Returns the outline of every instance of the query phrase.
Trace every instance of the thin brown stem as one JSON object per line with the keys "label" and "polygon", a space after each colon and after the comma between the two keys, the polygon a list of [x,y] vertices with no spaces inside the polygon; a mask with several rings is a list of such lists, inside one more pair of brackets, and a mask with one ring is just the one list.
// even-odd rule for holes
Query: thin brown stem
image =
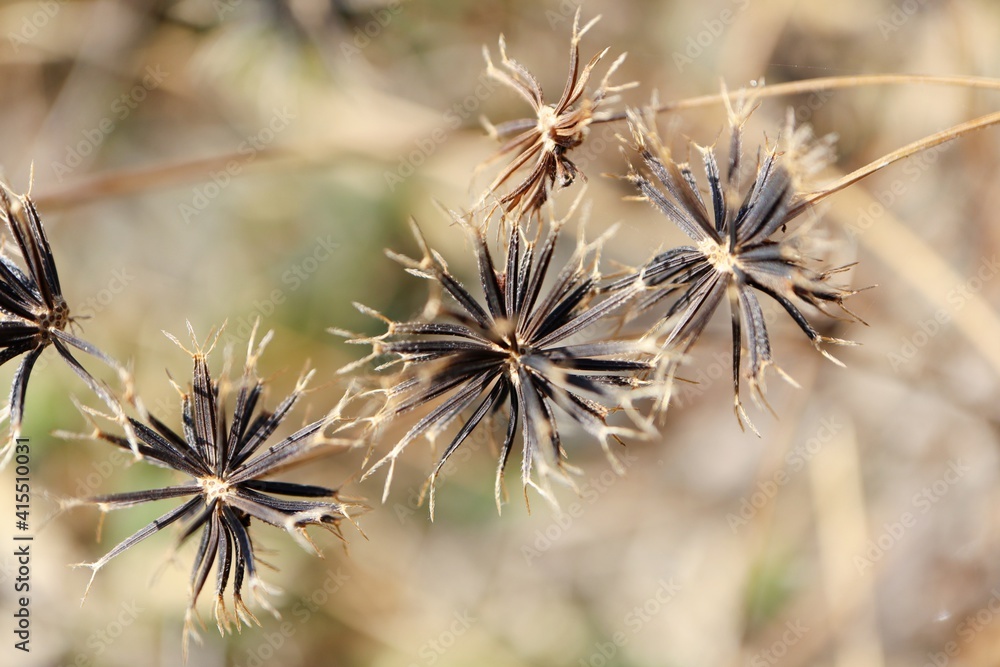
{"label": "thin brown stem", "polygon": [[[956,86],[977,89],[1000,90],[1000,80],[986,77],[895,74],[880,74],[876,75],[862,75],[823,77],[771,85],[764,85],[754,89],[754,96],[758,98],[784,96],[827,90],[867,86],[914,84]],[[727,99],[733,100],[743,93],[738,90],[731,92],[700,96],[663,104],[652,109],[657,113],[704,107],[722,103]],[[617,121],[626,119],[626,113],[623,111],[592,121],[597,124]]]}
{"label": "thin brown stem", "polygon": [[973,131],[1000,124],[1000,112],[994,112],[975,119],[959,124],[923,138],[885,155],[846,175],[821,191],[810,194],[798,203],[789,213],[789,218],[793,217],[809,206],[835,193],[896,162],[920,152],[958,138],[963,135]]}
{"label": "thin brown stem", "polygon": [[[145,191],[152,188],[207,179],[212,171],[230,170],[230,173],[239,173],[252,166],[245,153],[235,153],[155,165],[144,168],[126,168],[100,173],[81,183],[72,185],[59,191],[35,197],[36,205],[49,211],[72,207],[103,198]],[[278,147],[265,147],[254,156],[256,164],[267,164],[279,159],[296,159],[296,152]],[[240,171],[233,168],[234,163]]]}

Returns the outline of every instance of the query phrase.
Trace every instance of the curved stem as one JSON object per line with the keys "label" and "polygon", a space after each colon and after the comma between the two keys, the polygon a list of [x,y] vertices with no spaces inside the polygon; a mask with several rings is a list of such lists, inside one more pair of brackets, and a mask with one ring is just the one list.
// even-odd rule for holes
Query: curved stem
{"label": "curved stem", "polygon": [[809,206],[839,191],[892,164],[916,153],[945,143],[973,131],[1000,124],[1000,112],[994,112],[951,127],[913,142],[879,158],[841,178],[821,191],[810,194],[789,210],[789,218],[793,217]]}
{"label": "curved stem", "polygon": [[[1000,80],[986,77],[895,74],[880,74],[876,75],[860,75],[823,77],[770,85],[764,85],[754,90],[754,96],[758,98],[783,96],[834,89],[868,86],[906,84],[944,85],[979,89],[1000,90]],[[655,112],[677,111],[720,104],[727,99],[734,99],[743,93],[739,90],[728,93],[720,93],[690,98],[663,104],[654,108]],[[626,118],[626,113],[622,111],[593,121],[593,123],[615,122]]]}
{"label": "curved stem", "polygon": [[261,163],[272,162],[279,159],[296,159],[296,152],[285,148],[268,146],[261,149],[249,160],[246,153],[235,152],[216,156],[154,165],[147,167],[129,167],[99,173],[80,183],[71,185],[59,191],[34,197],[36,205],[48,211],[59,210],[107,197],[132,194],[152,188],[208,179],[211,172],[232,169],[232,164],[236,163],[242,171],[251,167],[251,160]]}

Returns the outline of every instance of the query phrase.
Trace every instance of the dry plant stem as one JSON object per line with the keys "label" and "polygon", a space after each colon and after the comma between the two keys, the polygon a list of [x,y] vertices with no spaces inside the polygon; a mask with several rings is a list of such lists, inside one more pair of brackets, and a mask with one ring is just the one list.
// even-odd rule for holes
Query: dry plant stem
{"label": "dry plant stem", "polygon": [[[905,276],[911,273],[908,262],[899,263],[900,258],[905,257],[910,261],[920,258],[918,264],[925,269],[918,275],[908,277],[938,305],[944,304],[944,299],[933,281],[924,278],[931,275],[950,276],[949,284],[954,284],[960,280],[923,242],[887,212],[883,224],[896,223],[892,244],[880,244],[881,238],[876,230],[870,230],[862,236],[862,242]],[[952,127],[909,144],[844,176],[827,188],[806,198],[799,206],[804,207],[811,205],[830,195],[840,191],[885,167],[921,151],[940,145],[976,130],[1000,124],[1000,112],[995,112]],[[1000,330],[1000,325],[995,311],[978,296],[971,301],[971,307],[959,320],[965,333],[993,367],[1000,373],[1000,356],[997,352],[994,337],[988,332]],[[902,252],[899,243],[906,243],[907,252]],[[932,272],[926,267],[935,267]],[[972,318],[966,322],[965,316]]]}
{"label": "dry plant stem", "polygon": [[846,425],[808,466],[816,535],[819,549],[820,581],[829,612],[830,626],[824,641],[803,645],[802,664],[810,664],[833,653],[840,665],[863,664],[869,667],[884,667],[883,646],[874,621],[877,607],[875,589],[877,577],[859,575],[854,556],[865,551],[869,534],[870,508],[866,506],[862,472],[863,468],[858,439],[850,419],[845,419]]}
{"label": "dry plant stem", "polygon": [[[975,89],[1000,90],[1000,80],[986,77],[914,75],[902,74],[883,74],[875,75],[823,77],[779,84],[761,86],[753,90],[755,98],[786,96],[818,91],[869,86],[907,84],[939,85],[963,87]],[[737,90],[732,92],[700,96],[667,103],[654,107],[656,112],[678,111],[715,105],[738,98],[741,92]],[[592,121],[596,124],[624,120],[627,112],[623,111]]]}
{"label": "dry plant stem", "polygon": [[[88,180],[48,195],[37,197],[36,202],[39,207],[49,210],[58,210],[113,196],[142,192],[157,187],[206,179],[206,175],[211,171],[225,170],[230,163],[235,162],[241,164],[241,169],[252,168],[253,164],[246,164],[246,154],[230,153],[212,157],[155,165],[143,169],[125,168],[97,174]],[[300,155],[297,151],[276,147],[265,147],[256,154],[255,163],[268,164],[281,159],[294,159]]]}
{"label": "dry plant stem", "polygon": [[[947,276],[946,284],[956,284],[960,279],[947,265],[942,263],[933,251],[904,225],[886,212],[883,224],[891,224],[895,227],[892,244],[882,244],[875,230],[869,230],[861,237],[864,244],[917,285],[936,304],[943,307],[946,302],[934,280],[927,280],[928,276]],[[909,144],[870,163],[846,175],[825,189],[804,199],[798,206],[804,208],[840,191],[891,164],[922,151],[958,138],[973,131],[1000,124],[1000,112],[995,112],[941,131]],[[970,319],[967,323],[963,316],[958,317],[964,332],[994,368],[1000,373],[1000,354],[996,351],[995,338],[990,332],[1000,331],[1000,323],[994,310],[977,295],[966,314]],[[910,275],[907,262],[899,262],[904,256],[909,262],[919,258],[917,264],[925,268],[917,275]],[[866,198],[861,205],[869,204],[872,198],[862,191],[854,196]],[[901,252],[900,242],[906,244],[906,252]]]}
{"label": "dry plant stem", "polygon": [[[53,194],[36,197],[36,204],[50,211],[67,208],[107,197],[144,191],[152,187],[192,181],[202,177],[205,172],[224,168],[231,161],[246,158],[234,153],[176,163],[157,165],[144,169],[129,168],[96,175],[93,179],[80,185],[75,185]],[[933,76],[890,74],[859,76],[825,77],[793,82],[762,86],[753,90],[756,98],[773,97],[844,88],[879,85],[908,84],[943,85],[992,90],[1000,90],[1000,80],[981,77],[957,76]],[[690,98],[657,106],[655,112],[678,111],[709,106],[736,99],[741,91],[734,91]],[[297,151],[279,148],[265,148],[257,155],[261,162],[296,158]],[[620,121],[626,119],[626,111],[592,118],[592,124]]]}
{"label": "dry plant stem", "polygon": [[1000,124],[1000,112],[994,112],[941,131],[911,143],[868,164],[846,175],[821,191],[810,195],[797,205],[795,212],[799,212],[803,209],[853,184],[891,164],[920,152],[958,138],[970,132]]}

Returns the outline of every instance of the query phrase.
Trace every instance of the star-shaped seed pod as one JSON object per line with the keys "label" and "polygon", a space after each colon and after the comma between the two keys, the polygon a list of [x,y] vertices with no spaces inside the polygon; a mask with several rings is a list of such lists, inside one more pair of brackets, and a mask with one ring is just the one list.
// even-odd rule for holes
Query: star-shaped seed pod
{"label": "star-shaped seed pod", "polygon": [[[265,384],[256,371],[257,362],[272,333],[268,333],[255,348],[256,324],[251,334],[244,371],[236,394],[231,420],[227,424],[226,405],[231,383],[211,378],[207,358],[219,335],[209,345],[199,345],[188,323],[195,350],[189,353],[193,360],[193,383],[186,391],[181,389],[182,429],[180,434],[140,407],[143,418],[130,420],[139,442],[138,447],[144,461],[179,472],[189,478],[178,485],[78,499],[65,503],[65,507],[94,504],[104,513],[164,499],[181,498],[185,501],[117,545],[96,562],[80,564],[94,571],[87,589],[88,593],[98,571],[116,557],[171,524],[181,523],[180,546],[200,531],[201,535],[190,578],[190,600],[185,621],[184,648],[186,655],[189,633],[193,633],[197,601],[213,566],[217,566],[214,613],[220,633],[258,621],[241,598],[246,582],[261,606],[275,612],[261,593],[273,591],[258,576],[258,561],[250,529],[254,520],[285,530],[307,548],[318,552],[305,531],[308,526],[327,528],[341,538],[339,523],[364,506],[341,499],[337,489],[268,479],[272,475],[300,462],[324,445],[346,446],[353,443],[324,436],[326,428],[337,434],[350,423],[340,416],[348,400],[347,395],[331,413],[274,442],[271,437],[303,396],[313,372],[302,375],[293,392],[271,412],[260,407]],[[104,430],[95,423],[92,434],[61,434],[67,437],[87,437],[102,440],[122,448],[130,447],[126,439]],[[223,599],[232,580],[232,615]]]}
{"label": "star-shaped seed pod", "polygon": [[[763,393],[763,377],[766,367],[774,366],[769,336],[757,293],[765,295],[778,302],[820,352],[839,364],[821,345],[827,343],[844,345],[852,342],[820,335],[801,308],[807,305],[833,318],[828,308],[835,305],[852,320],[862,321],[845,307],[844,300],[858,291],[834,284],[830,279],[851,267],[844,266],[828,269],[811,268],[798,248],[802,231],[809,228],[799,219],[807,207],[802,205],[795,186],[801,169],[815,171],[815,158],[823,147],[810,151],[798,145],[794,153],[808,163],[803,166],[772,147],[761,152],[752,182],[743,190],[740,185],[742,128],[752,110],[743,104],[729,114],[731,130],[728,161],[722,173],[713,147],[694,147],[700,153],[707,183],[707,198],[688,164],[678,163],[638,113],[630,113],[631,135],[651,177],[631,167],[627,178],[647,200],[696,243],[660,253],[641,269],[645,283],[658,289],[639,302],[639,310],[646,310],[667,302],[661,320],[670,323],[663,344],[687,350],[697,340],[721,302],[728,299],[732,319],[734,406],[741,423],[751,424],[740,401],[741,354],[744,347],[748,358],[748,377],[755,402],[766,404]],[[786,132],[801,143],[805,132]]]}
{"label": "star-shaped seed pod", "polygon": [[20,356],[22,361],[14,375],[8,406],[4,409],[10,421],[10,439],[0,451],[0,469],[7,464],[13,452],[12,444],[20,435],[27,387],[33,368],[44,350],[51,345],[73,370],[102,400],[115,414],[117,420],[126,427],[127,437],[134,442],[134,437],[128,429],[120,404],[106,385],[92,376],[75,358],[69,348],[73,347],[99,359],[124,377],[125,371],[119,364],[92,345],[65,331],[74,321],[62,292],[53,254],[36,208],[29,194],[17,195],[5,184],[0,181],[0,215],[25,266],[24,271],[20,268],[6,245],[0,245],[0,366]]}
{"label": "star-shaped seed pod", "polygon": [[[620,437],[641,435],[634,426],[645,426],[629,404],[649,386],[644,377],[654,366],[649,346],[638,340],[596,336],[590,330],[618,312],[646,288],[640,277],[610,296],[599,296],[598,249],[604,239],[588,244],[581,240],[566,265],[556,271],[553,260],[564,219],[548,221],[548,235],[540,245],[527,241],[518,225],[510,223],[502,260],[497,262],[487,243],[483,226],[471,226],[458,214],[451,215],[467,232],[477,260],[484,305],[450,271],[443,258],[430,248],[414,222],[414,232],[423,254],[420,261],[389,252],[411,274],[431,281],[441,292],[433,293],[421,320],[397,323],[358,303],[359,309],[383,320],[389,329],[383,335],[349,341],[373,346],[372,355],[341,370],[351,370],[371,358],[390,359],[381,367],[402,366],[386,383],[387,404],[376,421],[388,422],[426,406],[433,406],[365,475],[390,464],[384,491],[388,494],[396,458],[420,435],[434,440],[462,415],[469,415],[442,453],[428,481],[432,517],[435,479],[448,459],[478,427],[500,414],[507,430],[499,453],[495,485],[496,506],[501,507],[503,475],[520,426],[523,447],[521,475],[526,500],[529,485],[554,504],[547,480],[554,471],[568,481],[556,408],[601,444],[617,470],[621,468],[609,445]],[[607,419],[620,408],[628,411],[634,424],[613,426]],[[540,483],[532,476],[537,469]]]}
{"label": "star-shaped seed pod", "polygon": [[[503,144],[487,165],[511,154],[512,159],[493,180],[477,202],[476,207],[492,205],[513,212],[516,219],[537,213],[548,198],[549,189],[569,187],[579,176],[587,178],[569,158],[569,153],[584,142],[590,125],[603,119],[609,113],[597,111],[600,106],[614,100],[610,96],[638,84],[634,82],[615,86],[608,81],[625,59],[624,53],[614,61],[598,86],[588,98],[585,93],[593,69],[607,53],[608,48],[595,56],[580,70],[579,44],[584,34],[600,19],[599,15],[581,28],[579,7],[574,18],[568,75],[562,94],[555,104],[546,104],[540,84],[524,66],[508,57],[504,37],[499,38],[501,68],[494,66],[488,50],[484,47],[487,75],[518,93],[532,106],[534,117],[505,122],[495,126],[484,120],[488,133]],[[499,192],[523,168],[531,170],[506,192]]]}

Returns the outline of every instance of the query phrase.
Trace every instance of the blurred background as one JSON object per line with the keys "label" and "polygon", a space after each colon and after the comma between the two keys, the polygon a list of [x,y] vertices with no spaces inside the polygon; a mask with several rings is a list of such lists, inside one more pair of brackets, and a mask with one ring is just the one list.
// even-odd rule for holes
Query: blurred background
{"label": "blurred background", "polygon": [[[994,665],[1000,661],[1000,529],[997,506],[1000,399],[999,138],[992,128],[899,163],[830,199],[816,228],[839,263],[859,263],[845,279],[862,291],[849,304],[870,326],[816,318],[824,333],[862,344],[833,350],[846,369],[824,360],[785,316],[767,304],[776,360],[801,386],[795,389],[771,373],[768,397],[776,415],[747,404],[762,437],[742,432],[731,410],[729,318],[721,313],[696,347],[682,387],[657,440],[628,443],[625,477],[614,475],[599,447],[574,431],[565,435],[582,491],[560,490],[561,514],[535,496],[528,514],[514,478],[502,518],[492,502],[494,460],[487,439],[469,441],[440,482],[434,523],[416,500],[436,453],[420,441],[401,458],[388,502],[379,505],[384,475],[357,482],[364,451],[343,452],[284,475],[297,481],[337,485],[375,507],[345,539],[316,534],[326,559],[313,558],[279,531],[255,527],[282,621],[253,606],[263,626],[220,638],[203,595],[204,645],[193,645],[189,665],[485,666]],[[463,238],[433,206],[468,207],[493,172],[469,176],[496,148],[478,121],[522,118],[530,113],[519,96],[485,79],[481,48],[505,34],[510,55],[535,73],[551,101],[564,85],[575,2],[316,0],[6,0],[0,7],[0,169],[15,191],[32,189],[58,262],[66,296],[87,340],[135,367],[138,388],[151,410],[177,425],[177,398],[165,372],[186,383],[191,363],[160,331],[182,335],[188,319],[200,336],[222,323],[238,363],[254,318],[276,333],[260,367],[272,379],[269,406],[284,396],[307,361],[320,372],[300,421],[331,408],[345,386],[335,370],[365,354],[325,331],[332,326],[375,334],[381,327],[351,307],[357,300],[399,319],[419,313],[427,287],[384,256],[383,248],[416,254],[405,220],[413,215],[456,273],[473,281],[475,268]],[[104,444],[53,439],[51,431],[87,429],[68,395],[87,400],[84,386],[48,351],[26,397],[32,473],[31,654],[13,651],[13,469],[0,473],[0,662],[6,665],[178,665],[192,544],[169,559],[176,532],[164,530],[102,569],[83,608],[79,604],[90,573],[67,564],[93,560],[171,506],[165,503],[108,515],[98,543],[99,512],[83,507],[50,519],[55,497],[109,493],[177,482],[174,476],[115,454]],[[629,51],[615,82],[640,81],[615,107],[708,94],[764,77],[768,83],[836,75],[896,72],[1000,77],[1000,6],[988,0],[705,1],[695,2],[584,2],[583,19],[604,15],[582,42],[583,57],[611,48],[596,77],[619,52]],[[913,140],[999,108],[996,92],[913,85],[870,87],[765,100],[746,129],[747,154],[778,133],[788,108],[820,135],[838,134],[838,161],[818,178],[829,181]],[[571,156],[588,176],[589,235],[620,224],[604,255],[607,263],[637,264],[683,237],[613,175],[625,172],[616,125],[603,125]],[[686,137],[705,145],[727,135],[721,106],[660,117],[661,132],[680,150]],[[565,209],[579,185],[556,200]]]}

